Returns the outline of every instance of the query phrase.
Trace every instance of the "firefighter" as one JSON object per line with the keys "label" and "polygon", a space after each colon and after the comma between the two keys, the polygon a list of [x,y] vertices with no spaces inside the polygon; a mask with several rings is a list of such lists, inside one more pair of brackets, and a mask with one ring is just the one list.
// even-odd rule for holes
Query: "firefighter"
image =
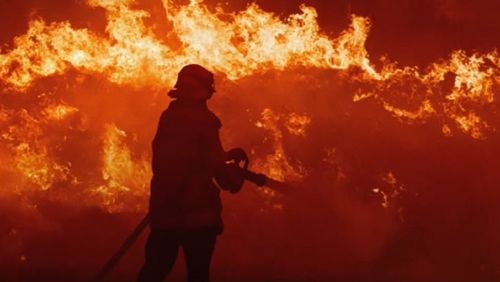
{"label": "firefighter", "polygon": [[[168,93],[173,100],[162,114],[152,146],[153,151],[152,164],[153,176],[151,182],[150,207],[151,229],[145,248],[145,263],[140,271],[138,282],[163,281],[174,265],[179,248],[182,247],[185,254],[188,282],[202,282],[209,281],[209,267],[217,237],[223,230],[221,215],[222,208],[219,194],[220,190],[213,182],[214,177],[224,170],[225,162],[232,161],[237,163],[248,160],[245,152],[240,147],[224,152],[219,138],[220,120],[207,106],[207,100],[211,98],[215,91],[213,74],[201,66],[193,64],[183,67],[179,73],[174,89]],[[236,192],[239,187],[232,187]]]}

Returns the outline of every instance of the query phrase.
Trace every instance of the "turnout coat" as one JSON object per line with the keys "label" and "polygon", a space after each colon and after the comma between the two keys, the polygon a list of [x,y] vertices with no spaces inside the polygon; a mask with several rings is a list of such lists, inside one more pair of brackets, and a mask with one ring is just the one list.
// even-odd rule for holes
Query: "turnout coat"
{"label": "turnout coat", "polygon": [[157,131],[152,144],[153,153],[152,164],[153,176],[151,182],[150,209],[152,229],[186,229],[211,227],[222,228],[220,190],[213,182],[214,175],[225,165],[225,154],[219,138],[219,131],[221,123],[217,116],[208,109],[205,102],[193,102],[178,100],[174,100],[162,114],[159,122]]}

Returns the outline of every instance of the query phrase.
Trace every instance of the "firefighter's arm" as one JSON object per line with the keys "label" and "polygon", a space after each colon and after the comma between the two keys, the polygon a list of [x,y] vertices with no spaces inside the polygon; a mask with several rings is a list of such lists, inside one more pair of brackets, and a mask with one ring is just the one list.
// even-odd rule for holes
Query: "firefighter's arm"
{"label": "firefighter's arm", "polygon": [[223,165],[227,162],[233,161],[238,164],[242,162],[248,162],[248,157],[245,151],[241,148],[234,148],[226,152],[223,148],[220,139],[219,132],[219,128],[212,128],[205,131],[204,137],[203,137],[209,157],[210,163],[215,167],[219,167]]}

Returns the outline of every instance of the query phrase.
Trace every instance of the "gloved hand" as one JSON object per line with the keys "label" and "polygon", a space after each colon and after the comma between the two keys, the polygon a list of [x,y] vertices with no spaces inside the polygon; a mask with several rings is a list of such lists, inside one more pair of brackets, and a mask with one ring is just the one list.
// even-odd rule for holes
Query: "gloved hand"
{"label": "gloved hand", "polygon": [[245,151],[241,148],[233,148],[227,152],[227,160],[229,161],[233,161],[238,164],[239,164],[242,162],[248,163],[248,157]]}

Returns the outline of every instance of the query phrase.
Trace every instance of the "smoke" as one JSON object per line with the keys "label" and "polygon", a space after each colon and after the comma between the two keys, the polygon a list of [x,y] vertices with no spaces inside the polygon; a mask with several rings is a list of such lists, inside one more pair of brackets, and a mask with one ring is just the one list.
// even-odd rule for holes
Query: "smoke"
{"label": "smoke", "polygon": [[[283,196],[283,209],[267,212],[263,218],[239,220],[227,228],[240,229],[246,247],[253,253],[243,265],[248,266],[262,253],[268,260],[257,266],[254,273],[260,273],[253,280],[264,280],[268,277],[302,281],[360,280],[377,281],[437,281],[444,279],[451,281],[466,281],[473,278],[488,282],[494,280],[497,257],[489,250],[496,240],[482,241],[483,236],[490,237],[495,228],[486,218],[493,219],[496,208],[491,199],[497,194],[496,185],[500,181],[493,171],[499,161],[490,154],[498,150],[496,133],[488,140],[477,142],[467,138],[449,138],[442,135],[437,125],[433,123],[408,125],[401,124],[371,102],[353,103],[349,98],[350,86],[341,75],[308,72],[304,73],[281,73],[259,81],[259,90],[254,90],[255,77],[237,84],[252,97],[257,92],[274,93],[268,98],[259,98],[259,104],[278,105],[277,111],[285,115],[287,111],[311,113],[312,124],[307,128],[307,138],[285,134],[284,143],[287,153],[304,167],[308,174],[303,180],[301,190],[295,195]],[[245,232],[257,232],[257,242],[246,239]],[[384,197],[373,189],[383,191],[387,197],[386,207],[382,208]],[[274,270],[256,271],[264,265],[272,265]],[[250,227],[249,220],[254,221],[257,231]],[[249,100],[242,103],[248,108],[253,103]],[[322,88],[315,88],[319,81],[323,81]],[[232,120],[224,115],[222,120]]]}
{"label": "smoke", "polygon": [[[269,164],[280,169],[278,176],[293,182],[298,190],[282,196],[247,185],[239,195],[223,195],[225,231],[219,240],[213,264],[213,277],[217,281],[495,281],[499,279],[498,200],[499,135],[495,128],[485,132],[486,139],[474,139],[468,134],[456,130],[452,136],[443,135],[443,116],[436,116],[410,123],[396,118],[375,99],[352,100],[359,90],[378,87],[360,79],[359,70],[336,71],[298,68],[281,71],[271,70],[232,81],[219,72],[216,76],[217,93],[210,105],[223,121],[222,135],[225,148],[240,146],[250,152],[253,169],[271,172]],[[0,281],[83,281],[94,274],[138,222],[147,205],[147,172],[136,174],[148,160],[150,144],[160,113],[167,104],[166,89],[139,89],[113,84],[101,77],[71,73],[42,79],[27,93],[2,93],[1,109],[15,109],[0,118],[1,135],[8,137],[0,149],[2,188],[0,194]],[[367,4],[352,0],[351,11],[372,17],[374,28],[367,45],[373,59],[385,53],[402,62],[432,62],[435,56],[444,57],[463,42],[441,36],[447,29],[428,24],[437,10],[415,6],[408,1],[378,1]],[[25,15],[36,13],[53,20],[70,18],[71,22],[103,32],[99,10],[87,8],[81,11],[71,7],[84,7],[81,2],[58,3],[1,4],[1,12],[18,10]],[[134,281],[142,260],[143,236],[109,281]],[[113,161],[124,160],[138,166],[117,166],[119,170],[132,172],[124,181],[110,171],[103,177],[103,151],[119,148]],[[33,186],[32,179],[21,176],[18,165],[23,156],[37,157],[29,166],[34,172],[30,177],[57,183],[45,191]],[[47,120],[42,110],[50,107],[47,101],[56,101],[78,109],[61,120]],[[328,16],[329,7],[340,7],[332,13],[341,15],[346,5],[316,0],[321,26],[334,26]],[[494,105],[474,108],[495,126],[497,118],[498,77],[492,87]],[[290,1],[265,2],[262,7],[286,15],[299,7]],[[26,27],[26,18],[15,22],[3,41],[9,44],[13,34],[22,34]],[[412,109],[418,109],[422,98],[409,96],[393,100]],[[493,36],[487,36],[479,42],[465,47],[498,47]],[[11,156],[19,143],[37,139],[36,147],[20,147],[19,155]],[[182,281],[182,257],[170,281]],[[76,179],[58,179],[69,168]],[[397,82],[387,96],[394,95],[404,82]],[[456,16],[451,20],[476,24],[475,20],[461,21],[465,16]],[[154,9],[161,4],[138,3]],[[455,38],[464,39],[474,35],[467,33]],[[231,8],[239,9],[238,3],[232,1]],[[432,47],[444,45],[437,53]],[[108,131],[113,138],[103,136]]]}

